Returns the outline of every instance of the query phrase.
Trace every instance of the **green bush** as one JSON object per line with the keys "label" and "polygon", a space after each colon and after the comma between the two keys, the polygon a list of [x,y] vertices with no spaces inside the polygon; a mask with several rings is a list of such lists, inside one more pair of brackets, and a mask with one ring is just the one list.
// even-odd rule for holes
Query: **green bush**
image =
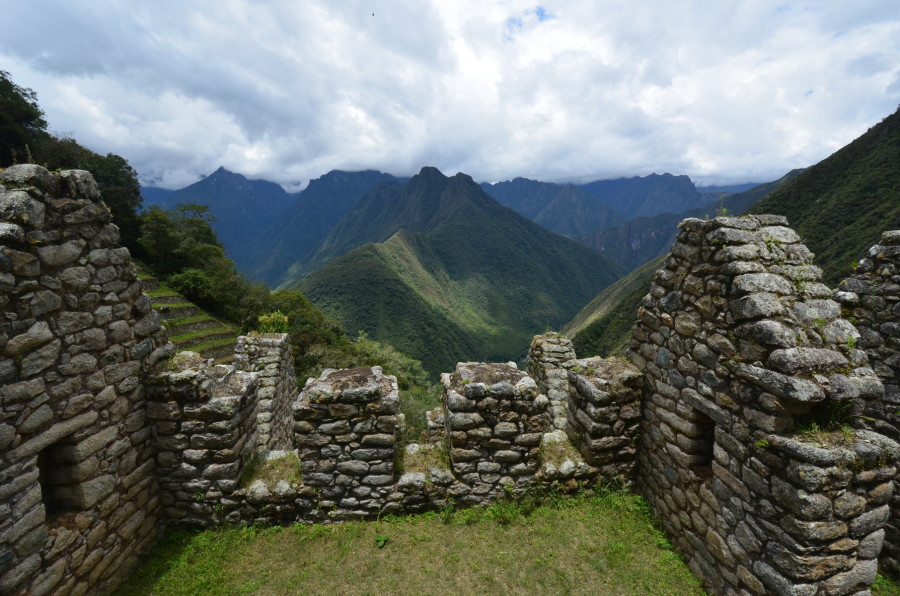
{"label": "green bush", "polygon": [[259,326],[258,331],[261,333],[288,333],[290,329],[288,316],[278,310],[258,316],[258,322]]}

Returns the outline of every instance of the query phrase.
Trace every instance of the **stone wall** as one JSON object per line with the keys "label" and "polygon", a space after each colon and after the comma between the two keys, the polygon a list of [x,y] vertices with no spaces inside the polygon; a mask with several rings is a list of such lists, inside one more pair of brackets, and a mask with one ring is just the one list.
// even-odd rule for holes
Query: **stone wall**
{"label": "stone wall", "polygon": [[568,408],[569,384],[568,373],[563,364],[576,358],[576,354],[571,340],[555,332],[551,332],[535,336],[529,348],[527,372],[537,382],[539,390],[549,398],[549,411],[553,428],[560,430],[565,430],[568,423]]}
{"label": "stone wall", "polygon": [[557,443],[564,438],[576,448],[585,461],[576,475],[578,479],[594,481],[599,477],[604,483],[628,486],[633,482],[636,463],[636,443],[639,431],[643,376],[637,368],[623,359],[594,357],[577,359],[570,340],[554,332],[534,336],[529,350],[528,373],[537,380],[539,388],[547,392],[553,417],[553,427],[559,432],[544,438],[545,443]]}
{"label": "stone wall", "polygon": [[146,421],[144,375],[146,368],[172,352],[148,298],[144,295],[128,251],[119,245],[119,234],[90,174],[80,171],[50,172],[35,165],[18,165],[0,172],[0,390],[0,594],[96,594],[111,590],[155,539],[158,504],[150,428]]}
{"label": "stone wall", "polygon": [[664,267],[658,271],[640,310],[628,356],[645,374],[643,422],[639,450],[639,486],[689,565],[714,593],[787,594],[849,594],[865,590],[874,579],[899,453],[892,439],[858,428],[858,416],[883,395],[883,388],[857,344],[859,332],[843,318],[810,253],[782,217],[762,215],[706,221],[686,219]]}
{"label": "stone wall", "polygon": [[597,468],[597,474],[608,483],[614,482],[621,486],[630,485],[634,478],[641,411],[643,376],[638,369],[629,363],[620,359],[595,357],[567,362],[568,374],[568,436],[589,464]]}
{"label": "stone wall", "polygon": [[147,416],[154,430],[154,444],[159,482],[159,497],[166,524],[187,527],[211,527],[223,521],[240,521],[233,494],[239,487],[239,480],[244,467],[256,451],[259,396],[257,374],[237,370],[231,365],[213,365],[194,352],[181,352],[148,382],[148,397]]}
{"label": "stone wall", "polygon": [[530,484],[539,467],[539,449],[543,433],[551,429],[547,397],[539,393],[535,381],[512,364],[459,363],[454,373],[442,375],[445,416],[451,466],[454,475],[468,487],[467,494],[457,495],[461,503],[470,504],[499,496],[504,489],[523,489]]}
{"label": "stone wall", "polygon": [[274,334],[240,336],[235,347],[234,364],[238,369],[250,372],[258,372],[259,398],[257,414],[257,448],[261,450],[282,450],[291,449],[293,432],[291,410],[292,401],[297,394],[296,375],[286,373],[294,368],[288,334]]}
{"label": "stone wall", "polygon": [[[399,410],[399,394],[396,377],[384,375],[380,367],[368,369],[327,370],[317,379],[309,379],[303,391],[293,404],[295,439],[300,458],[304,485],[313,489],[317,495],[316,507],[329,511],[331,520],[373,517],[385,510],[395,482],[395,460],[404,420]],[[390,507],[386,512],[396,512],[396,507]]]}
{"label": "stone wall", "polygon": [[[860,333],[858,344],[869,356],[874,370],[885,387],[884,399],[872,402],[865,413],[872,429],[896,440],[900,437],[900,230],[884,232],[879,243],[870,249],[867,256],[859,262],[854,274],[840,284],[836,297],[845,310],[847,316],[856,326]],[[881,565],[900,577],[900,486],[895,478],[891,512],[885,527],[886,533]]]}

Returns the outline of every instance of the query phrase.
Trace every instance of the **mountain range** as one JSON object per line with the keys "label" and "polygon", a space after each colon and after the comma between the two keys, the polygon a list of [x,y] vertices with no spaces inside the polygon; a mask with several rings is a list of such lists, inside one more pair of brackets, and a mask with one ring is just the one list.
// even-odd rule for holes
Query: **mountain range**
{"label": "mountain range", "polygon": [[448,178],[434,168],[424,168],[407,183],[390,182],[377,185],[357,202],[321,245],[319,254],[332,259],[296,282],[296,286],[324,312],[342,322],[349,331],[362,330],[421,360],[427,369],[436,372],[450,370],[459,359],[508,360],[520,357],[534,334],[549,328],[558,328],[603,288],[623,274],[624,270],[588,248],[545,229],[494,200],[464,173]]}
{"label": "mountain range", "polygon": [[256,239],[261,227],[268,227],[278,220],[292,202],[292,197],[278,184],[263,180],[251,180],[220,167],[210,175],[195,183],[173,192],[168,192],[157,189],[141,189],[145,204],[158,206],[167,210],[173,210],[180,204],[194,204],[207,205],[214,218],[212,225],[219,239],[231,255],[235,248]]}
{"label": "mountain range", "polygon": [[[518,358],[534,333],[560,327],[602,289],[628,270],[572,239],[602,228],[626,224],[632,213],[658,213],[704,203],[728,193],[720,189],[700,194],[687,176],[657,175],[582,185],[549,183],[522,178],[494,184],[477,184],[464,173],[449,177],[428,166],[410,180],[375,171],[351,172],[333,171],[310,182],[304,191],[290,195],[274,183],[246,178],[223,169],[177,192],[146,188],[145,202],[171,209],[181,203],[207,204],[215,219],[212,224],[227,252],[242,273],[276,288],[299,288],[325,313],[341,322],[351,334],[361,330],[419,359],[432,372],[451,369],[459,359],[504,360]],[[656,201],[643,200],[642,189]],[[628,215],[609,205],[613,202]]]}
{"label": "mountain range", "polygon": [[272,183],[252,181],[222,169],[190,187],[174,192],[148,190],[147,201],[169,206],[186,202],[209,204],[227,252],[245,273],[272,286],[298,288],[352,333],[361,330],[422,360],[430,371],[450,370],[458,359],[501,360],[518,357],[533,333],[563,326],[581,352],[613,352],[626,342],[634,313],[657,264],[642,265],[666,253],[681,219],[751,211],[785,214],[815,253],[829,283],[843,277],[884,229],[900,228],[900,117],[896,112],[823,162],[762,185],[697,189],[687,176],[659,175],[582,184],[555,184],[522,178],[481,186],[462,173],[449,177],[428,166],[408,181],[380,172],[331,172],[311,182],[304,191],[291,196]]}
{"label": "mountain range", "polygon": [[731,214],[742,214],[758,201],[789,180],[799,174],[801,170],[793,170],[778,180],[753,186],[736,194],[718,193],[716,202],[677,213],[663,213],[650,217],[639,216],[613,226],[597,229],[577,240],[622,265],[629,270],[633,270],[649,260],[666,253],[677,235],[677,223],[688,217],[707,218],[726,213]]}
{"label": "mountain range", "polygon": [[[272,287],[283,287],[359,244],[347,246],[337,243],[328,235],[347,238],[337,228],[361,196],[381,182],[406,180],[378,171],[347,172],[335,170],[311,181],[302,192],[289,194],[276,184],[262,180],[251,180],[220,167],[214,173],[183,189],[171,191],[149,187],[142,189],[145,204],[171,209],[182,203],[207,204],[215,219],[212,224],[228,255],[243,273]],[[728,187],[698,190],[687,176],[653,175],[584,184],[557,184],[522,178],[492,184],[482,183],[481,188],[499,202],[552,231],[593,247],[589,238],[599,230],[609,234],[635,217],[679,212],[687,206],[705,205],[728,194]],[[629,267],[637,265],[634,258],[621,258],[614,250],[608,255]],[[366,238],[379,241],[386,238]]]}

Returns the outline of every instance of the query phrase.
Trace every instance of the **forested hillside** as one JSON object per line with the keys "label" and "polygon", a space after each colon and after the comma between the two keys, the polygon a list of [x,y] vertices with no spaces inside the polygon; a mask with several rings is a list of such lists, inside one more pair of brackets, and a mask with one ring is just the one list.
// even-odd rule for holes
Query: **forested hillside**
{"label": "forested hillside", "polygon": [[480,359],[507,360],[521,356],[533,335],[548,328],[558,328],[603,287],[615,280],[622,271],[597,253],[550,232],[493,200],[463,173],[449,179],[433,168],[425,168],[406,185],[390,183],[379,186],[362,198],[323,244],[322,253],[335,255],[363,240],[370,243],[347,252],[305,277],[297,285],[311,300],[350,329],[362,329],[377,339],[392,343],[420,360],[433,372],[449,370],[459,360]]}
{"label": "forested hillside", "polygon": [[865,251],[878,240],[882,231],[900,228],[900,108],[863,135],[828,158],[806,170],[792,181],[753,206],[753,213],[775,213],[785,216],[815,254],[817,264],[823,268],[826,282],[832,284],[850,274],[854,262],[863,257]]}

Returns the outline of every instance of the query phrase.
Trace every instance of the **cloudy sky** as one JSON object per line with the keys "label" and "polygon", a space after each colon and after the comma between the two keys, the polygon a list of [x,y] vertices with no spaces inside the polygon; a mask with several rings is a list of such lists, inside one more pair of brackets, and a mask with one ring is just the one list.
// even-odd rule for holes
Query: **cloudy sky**
{"label": "cloudy sky", "polygon": [[699,184],[770,180],[821,160],[897,109],[900,99],[900,11],[895,0],[542,0],[289,0],[14,0],[4,3],[0,25],[0,66],[17,84],[34,89],[52,130],[69,134],[97,152],[122,154],[139,172],[144,183],[177,189],[222,166],[250,177],[274,180],[292,191],[332,169],[374,169],[407,176],[430,164],[450,175],[460,170],[483,182],[523,176],[550,181],[579,181],[667,172],[689,175]]}

